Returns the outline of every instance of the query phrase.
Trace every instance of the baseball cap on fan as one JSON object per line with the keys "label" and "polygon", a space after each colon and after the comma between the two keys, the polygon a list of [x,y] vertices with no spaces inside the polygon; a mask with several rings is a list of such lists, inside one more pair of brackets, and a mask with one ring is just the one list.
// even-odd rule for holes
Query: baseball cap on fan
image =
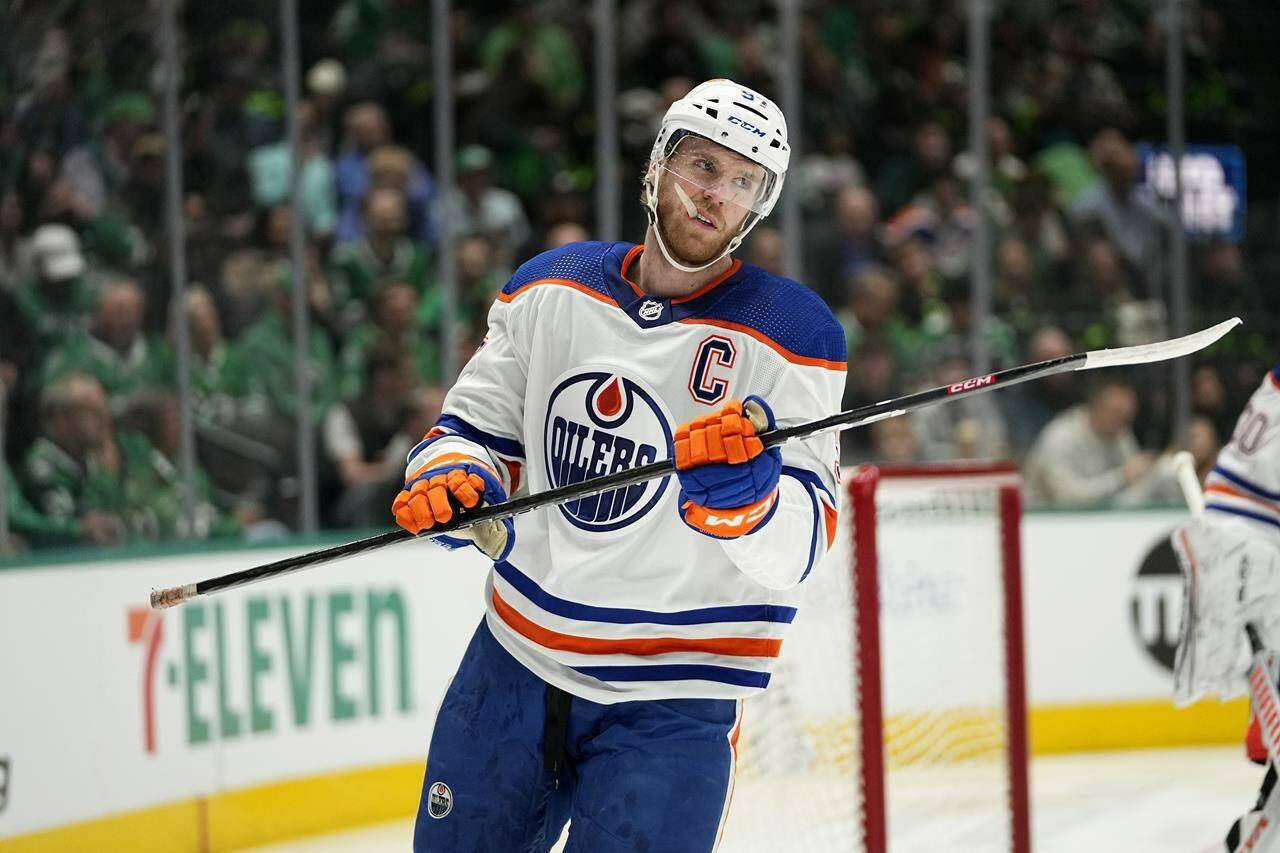
{"label": "baseball cap on fan", "polygon": [[47,224],[36,228],[32,238],[32,246],[41,276],[49,281],[63,281],[79,277],[85,271],[85,260],[81,252],[79,238],[74,230],[64,224]]}

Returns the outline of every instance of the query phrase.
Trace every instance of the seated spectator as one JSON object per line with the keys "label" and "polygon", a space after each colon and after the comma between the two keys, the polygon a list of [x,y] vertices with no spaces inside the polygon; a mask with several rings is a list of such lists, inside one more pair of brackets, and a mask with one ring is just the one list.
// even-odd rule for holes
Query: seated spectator
{"label": "seated spectator", "polygon": [[[857,351],[851,351],[845,389],[842,400],[842,409],[846,410],[874,404],[901,394],[903,367],[890,347],[884,342],[872,340],[861,345]],[[867,459],[870,448],[870,435],[866,430],[852,429],[841,432],[842,459]]]}
{"label": "seated spectator", "polygon": [[[322,146],[319,126],[313,109],[307,101],[299,105],[299,128],[303,161],[299,174],[302,219],[307,233],[314,237],[325,238],[332,234],[337,224],[337,200],[334,185],[334,165]],[[247,163],[255,203],[264,208],[289,202],[292,161],[289,143],[286,139],[270,145],[258,147],[249,152]]]}
{"label": "seated spectator", "polygon": [[35,544],[66,544],[56,533],[74,531],[75,538],[93,544],[110,544],[122,540],[128,532],[120,514],[124,505],[121,462],[114,438],[106,396],[97,381],[87,376],[69,376],[44,388],[40,400],[41,433],[26,452],[22,467],[25,491],[44,518],[44,522],[34,522],[26,529]]}
{"label": "seated spectator", "polygon": [[1115,245],[1125,263],[1141,277],[1140,297],[1145,298],[1163,298],[1168,220],[1152,194],[1136,185],[1139,163],[1137,154],[1130,142],[1117,130],[1109,128],[1101,131],[1091,141],[1090,152],[1102,178],[1080,196],[1071,209],[1072,220],[1086,235],[1105,238]]}
{"label": "seated spectator", "polygon": [[1217,457],[1222,445],[1222,436],[1211,419],[1201,415],[1194,415],[1189,421],[1183,446],[1191,453],[1198,481],[1203,484],[1216,463]]}
{"label": "seated spectator", "polygon": [[114,409],[118,410],[125,406],[129,395],[165,383],[170,377],[162,374],[163,363],[156,345],[144,333],[145,301],[141,287],[132,279],[118,278],[105,283],[99,294],[90,331],[72,338],[48,354],[41,368],[41,381],[46,384],[71,374],[81,374],[93,377],[110,397]]}
{"label": "seated spectator", "polygon": [[60,173],[77,205],[90,217],[103,213],[112,194],[120,190],[129,182],[134,142],[155,125],[155,109],[149,96],[142,92],[122,92],[108,102],[103,113],[104,128],[100,138],[91,138],[70,151],[62,161]]}
{"label": "seated spectator", "polygon": [[[1020,460],[1026,455],[1046,425],[1059,414],[1080,402],[1079,377],[1075,371],[1068,371],[1011,387],[998,393],[997,399],[1008,425],[1012,452]],[[1031,336],[1027,345],[1026,359],[1030,364],[1070,356],[1077,349],[1068,335],[1057,326],[1046,326],[1039,329]]]}
{"label": "seated spectator", "polygon": [[[921,459],[931,462],[943,462],[953,460],[994,460],[1006,458],[1008,454],[1007,428],[994,396],[989,394],[962,396],[945,404],[922,408],[908,415],[918,441]],[[972,365],[965,353],[967,348],[954,347],[949,350],[934,351],[930,362],[935,365],[925,384],[935,388],[963,381],[973,375]]]}
{"label": "seated spectator", "polygon": [[[948,280],[943,289],[941,302],[944,310],[935,314],[925,330],[922,357],[926,362],[935,361],[934,354],[938,352],[954,353],[969,352],[974,335],[971,287],[966,277]],[[1015,365],[1019,362],[1016,336],[1011,326],[996,313],[985,318],[982,324],[983,337],[993,368],[1004,369]]]}
{"label": "seated spectator", "polygon": [[[490,241],[481,237],[473,236],[458,241],[455,248],[459,298],[459,319],[473,330],[479,330],[481,338],[486,327],[485,321],[489,308],[511,276],[512,270],[504,264]],[[431,309],[432,294],[438,294],[439,289],[435,287],[424,302],[420,314],[429,328],[438,328],[438,324],[432,322]]]}
{"label": "seated spectator", "polygon": [[129,467],[128,491],[144,504],[148,526],[153,538],[166,539],[178,538],[191,539],[225,538],[239,535],[239,524],[217,505],[213,481],[197,460],[194,472],[194,527],[185,510],[180,455],[181,428],[178,397],[171,392],[149,392],[135,397],[121,419],[121,437],[127,436],[126,429],[146,439],[145,443],[135,441],[128,445],[139,463]]}
{"label": "seated spectator", "polygon": [[508,190],[492,185],[493,154],[489,149],[479,145],[468,145],[457,153],[457,186],[450,193],[448,209],[455,235],[460,237],[479,236],[490,240],[503,264],[512,263],[518,249],[529,240],[531,229],[523,207],[517,196]]}
{"label": "seated spectator", "polygon": [[350,526],[370,517],[371,503],[380,508],[376,517],[385,517],[386,501],[403,482],[403,457],[387,455],[386,450],[400,428],[402,407],[413,384],[412,361],[408,354],[385,344],[371,352],[366,363],[366,376],[360,394],[349,402],[335,402],[329,408],[323,421],[322,434],[324,453],[334,468],[344,491],[334,512],[334,520],[340,524]]}
{"label": "seated spectator", "polygon": [[993,309],[996,314],[1005,318],[1020,332],[1030,331],[1030,327],[1037,322],[1039,317],[1049,312],[1049,307],[1041,297],[1047,289],[1039,287],[1031,254],[1024,240],[1016,235],[1007,237],[1000,242],[996,250],[993,291]]}
{"label": "seated spectator", "polygon": [[1142,493],[1155,462],[1153,455],[1140,449],[1132,430],[1138,407],[1138,396],[1133,386],[1121,379],[1110,377],[1099,380],[1084,403],[1071,408],[1053,419],[1037,439],[1026,461],[1025,473],[1029,502],[1043,506],[1084,508],[1127,503],[1126,493]]}
{"label": "seated spectator", "polygon": [[1009,231],[1023,240],[1031,254],[1037,281],[1047,282],[1051,287],[1065,284],[1072,258],[1073,246],[1064,216],[1054,197],[1054,188],[1045,176],[1037,172],[1018,184],[1011,194],[1011,221]]}
{"label": "seated spectator", "polygon": [[327,58],[314,63],[306,74],[307,100],[313,118],[312,125],[314,138],[320,151],[328,153],[336,150],[339,139],[340,124],[338,107],[343,96],[347,92],[348,77],[346,69],[338,59]]}
{"label": "seated spectator", "polygon": [[423,296],[427,289],[428,258],[424,247],[407,236],[407,206],[403,194],[396,190],[381,188],[369,193],[364,204],[365,235],[353,241],[340,243],[334,248],[330,258],[335,301],[340,323],[348,328],[361,320],[378,284],[389,281],[408,282]]}
{"label": "seated spectator", "polygon": [[544,245],[541,251],[549,251],[573,243],[586,241],[590,239],[589,231],[578,221],[564,221],[552,226],[547,232]]}
{"label": "seated spectator", "polygon": [[891,156],[880,169],[876,183],[876,194],[883,209],[893,215],[930,184],[935,177],[949,171],[952,154],[952,146],[946,131],[939,123],[925,120],[913,133],[910,153],[899,153]]}
{"label": "seated spectator", "polygon": [[774,275],[783,275],[784,243],[781,232],[776,228],[762,224],[754,229],[746,245],[747,261]]}
{"label": "seated spectator", "polygon": [[80,248],[79,238],[70,227],[59,224],[47,224],[36,229],[32,238],[32,251],[37,275],[21,285],[15,295],[23,322],[34,335],[39,349],[46,351],[62,341],[87,331],[95,300],[95,292],[86,275],[86,262]]}
{"label": "seated spectator", "polygon": [[875,422],[870,426],[871,446],[869,457],[865,461],[878,464],[895,465],[908,465],[923,461],[916,433],[911,419],[904,417],[896,417]]}
{"label": "seated spectator", "polygon": [[[399,429],[386,446],[385,455],[388,460],[405,460],[412,448],[417,445],[438,420],[442,412],[447,389],[439,386],[419,386],[408,394],[401,405]],[[402,484],[403,470],[397,468],[395,472]],[[517,469],[515,476],[518,488],[519,473]]]}
{"label": "seated spectator", "polygon": [[369,318],[347,335],[339,358],[338,377],[341,399],[353,400],[364,391],[371,354],[378,350],[393,347],[406,354],[411,361],[413,379],[422,384],[431,384],[439,381],[441,362],[438,334],[429,331],[422,322],[417,291],[410,284],[403,282],[390,282],[379,287],[371,305]]}
{"label": "seated spectator", "polygon": [[1193,368],[1190,378],[1190,402],[1192,411],[1198,416],[1205,418],[1212,424],[1219,435],[1230,436],[1234,429],[1240,405],[1229,399],[1228,391],[1219,368],[1213,365],[1203,364]]}
{"label": "seated spectator", "polygon": [[33,275],[29,240],[24,238],[23,209],[16,191],[0,189],[0,292],[12,293],[20,283]]}
{"label": "seated spectator", "polygon": [[[238,346],[224,337],[217,306],[208,290],[199,285],[187,288],[185,318],[188,328],[190,351],[190,384],[193,414],[197,422],[227,426],[233,423],[242,415],[253,415],[245,410],[244,399],[249,392],[253,367],[242,358]],[[158,375],[175,385],[178,366],[174,331],[171,327],[170,339],[160,346]]]}
{"label": "seated spectator", "polygon": [[[299,404],[296,393],[294,348],[290,317],[291,313],[290,281],[277,279],[269,308],[242,333],[237,342],[241,357],[251,368],[248,382],[246,406],[255,410],[265,410],[271,417],[292,420],[297,417]],[[338,396],[335,361],[329,338],[312,318],[307,338],[309,349],[307,369],[310,380],[310,398],[309,417],[318,424],[330,405]]]}
{"label": "seated spectator", "polygon": [[827,128],[821,137],[822,144],[821,149],[805,155],[799,171],[804,198],[803,206],[815,212],[830,208],[833,200],[844,189],[864,186],[868,180],[862,165],[853,155],[853,136],[847,127],[837,125]]}
{"label": "seated spectator", "polygon": [[1225,241],[1214,241],[1201,252],[1191,300],[1195,307],[1210,314],[1214,319],[1225,316],[1256,316],[1256,312],[1280,306],[1275,294],[1260,286],[1246,266],[1240,245]]}
{"label": "seated spectator", "polygon": [[926,323],[932,323],[945,309],[940,299],[944,286],[944,278],[934,264],[932,254],[922,240],[915,236],[909,236],[893,247],[891,256],[893,268],[902,286],[900,291],[899,310],[907,324],[918,327],[924,327]]}
{"label": "seated spectator", "polygon": [[934,265],[943,276],[953,278],[966,274],[970,266],[974,230],[976,226],[976,214],[963,195],[959,181],[948,172],[935,176],[927,188],[901,209],[886,223],[887,240],[895,246],[908,238],[917,239],[928,248]]}
{"label": "seated spectator", "polygon": [[[344,117],[346,139],[344,151],[336,160],[334,166],[339,208],[339,219],[334,238],[339,242],[354,241],[363,235],[365,222],[362,217],[366,197],[375,184],[369,158],[374,150],[391,143],[391,130],[385,111],[380,105],[370,102],[361,102],[349,107]],[[420,162],[410,156],[403,189],[407,208],[415,213],[413,236],[416,240],[429,241],[433,235],[428,215],[433,191],[430,177]]]}
{"label": "seated spectator", "polygon": [[874,193],[862,186],[848,186],[837,191],[832,200],[832,224],[807,231],[805,240],[806,274],[832,309],[837,311],[846,304],[842,285],[866,268],[881,265],[886,259],[880,233],[879,206]]}
{"label": "seated spectator", "polygon": [[1085,244],[1083,255],[1083,279],[1076,288],[1076,310],[1080,316],[1097,318],[1084,333],[1083,342],[1089,350],[1110,346],[1127,346],[1148,343],[1168,337],[1164,304],[1161,300],[1136,298],[1129,274],[1114,245],[1100,237]]}
{"label": "seated spectator", "polygon": [[414,185],[416,161],[413,154],[406,148],[396,145],[383,145],[373,150],[368,156],[368,167],[370,178],[370,192],[377,189],[394,189],[403,194],[408,202],[408,234],[417,241],[430,242],[435,238],[432,224],[434,213],[428,205],[429,198]]}
{"label": "seated spectator", "polygon": [[847,288],[848,296],[841,300],[846,307],[835,314],[846,332],[847,353],[856,353],[869,344],[888,346],[893,352],[897,363],[909,371],[917,360],[922,342],[919,333],[909,327],[898,312],[901,287],[898,279],[886,268],[868,267],[853,275]]}
{"label": "seated spectator", "polygon": [[[1000,209],[997,213],[1006,212],[1002,202],[1013,194],[1014,190],[1028,175],[1028,167],[1017,154],[1015,139],[1007,121],[1002,116],[993,116],[988,119],[987,130],[990,160],[990,175],[993,188],[999,193]],[[978,162],[972,151],[966,150],[953,159],[953,173],[967,184],[971,184],[976,175]]]}

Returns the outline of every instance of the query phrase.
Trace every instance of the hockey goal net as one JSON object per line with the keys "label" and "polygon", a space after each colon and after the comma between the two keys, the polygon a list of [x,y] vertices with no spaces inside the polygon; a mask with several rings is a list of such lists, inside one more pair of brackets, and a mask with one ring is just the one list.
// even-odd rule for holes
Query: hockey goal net
{"label": "hockey goal net", "polygon": [[1024,851],[1029,849],[1026,720],[1022,641],[1019,479],[1012,466],[863,467],[852,472],[842,501],[840,541],[805,583],[810,585],[768,692],[746,703],[732,806],[720,851]]}

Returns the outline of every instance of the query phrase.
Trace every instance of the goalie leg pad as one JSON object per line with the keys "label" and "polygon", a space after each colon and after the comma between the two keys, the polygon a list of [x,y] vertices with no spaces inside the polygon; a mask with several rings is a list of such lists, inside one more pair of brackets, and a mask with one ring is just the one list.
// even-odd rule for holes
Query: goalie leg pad
{"label": "goalie leg pad", "polygon": [[1243,626],[1246,621],[1254,623],[1268,648],[1280,640],[1280,552],[1272,545],[1247,536],[1209,517],[1188,521],[1174,531],[1171,542],[1184,571],[1184,606],[1175,665],[1174,702],[1181,707],[1213,693],[1226,700],[1246,691],[1243,674]]}

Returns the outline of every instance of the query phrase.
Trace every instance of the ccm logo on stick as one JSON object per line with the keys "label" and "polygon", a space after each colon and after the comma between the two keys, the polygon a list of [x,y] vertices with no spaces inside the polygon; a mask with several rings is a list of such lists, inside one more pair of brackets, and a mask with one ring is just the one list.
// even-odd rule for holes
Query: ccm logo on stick
{"label": "ccm logo on stick", "polygon": [[953,394],[978,388],[994,384],[995,380],[995,374],[989,374],[985,376],[973,378],[948,386],[947,393]]}

